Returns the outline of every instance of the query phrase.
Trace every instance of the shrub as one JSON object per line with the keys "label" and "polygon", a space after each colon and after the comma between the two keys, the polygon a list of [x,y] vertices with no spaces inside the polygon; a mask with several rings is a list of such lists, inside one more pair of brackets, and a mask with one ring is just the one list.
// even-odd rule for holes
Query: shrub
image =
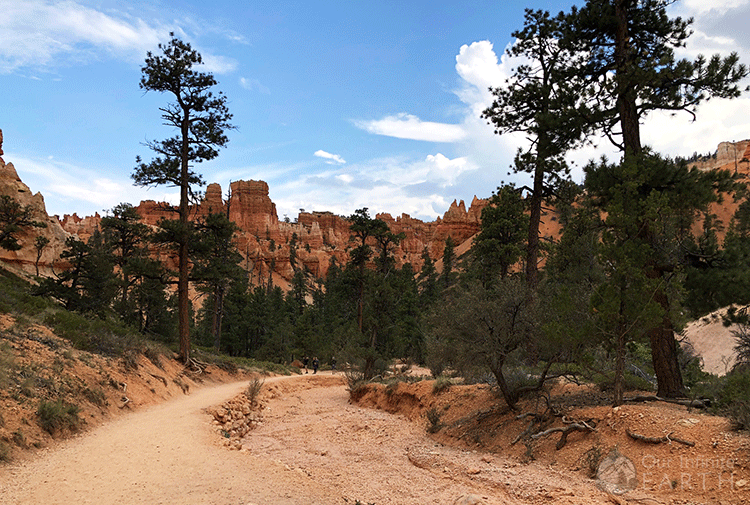
{"label": "shrub", "polygon": [[454,384],[451,379],[445,376],[441,375],[435,381],[433,388],[433,393],[436,394],[448,389]]}
{"label": "shrub", "polygon": [[442,429],[445,425],[441,422],[442,413],[438,411],[434,406],[425,412],[428,422],[427,431],[432,434],[436,433]]}
{"label": "shrub", "polygon": [[261,390],[264,384],[264,380],[259,378],[260,377],[255,377],[250,383],[244,393],[245,395],[251,403],[253,405],[257,404],[257,400]]}
{"label": "shrub", "polygon": [[350,368],[345,371],[345,375],[347,384],[347,389],[349,392],[351,401],[357,401],[367,392],[367,381],[365,380],[365,376],[363,372],[354,368]]}
{"label": "shrub", "polygon": [[5,441],[0,441],[0,463],[8,463],[11,459],[11,450],[9,445]]}
{"label": "shrub", "polygon": [[39,406],[37,412],[39,419],[39,424],[44,430],[53,435],[57,432],[67,429],[74,431],[79,427],[81,420],[79,417],[80,409],[77,405],[67,403],[60,399],[54,402],[46,401],[42,401]]}
{"label": "shrub", "polygon": [[101,407],[106,405],[107,401],[106,396],[104,392],[101,388],[97,388],[91,389],[86,387],[82,392],[83,396],[90,402],[95,405]]}

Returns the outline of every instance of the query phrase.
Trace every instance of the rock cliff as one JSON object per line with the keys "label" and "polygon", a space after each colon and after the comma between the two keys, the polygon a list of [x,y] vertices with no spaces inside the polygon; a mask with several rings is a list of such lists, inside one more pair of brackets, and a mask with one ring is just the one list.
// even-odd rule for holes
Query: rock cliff
{"label": "rock cliff", "polygon": [[[192,210],[196,216],[206,215],[210,212],[228,212],[229,216],[240,228],[236,241],[252,283],[268,282],[269,276],[278,286],[287,287],[296,267],[304,267],[316,276],[325,276],[332,262],[346,263],[351,245],[348,219],[328,212],[301,212],[294,221],[279,219],[266,182],[249,180],[232,182],[226,199],[219,184],[208,184],[203,200]],[[465,201],[454,201],[442,217],[428,223],[404,214],[394,217],[387,213],[374,216],[387,223],[393,233],[403,233],[405,238],[394,253],[398,266],[410,262],[416,272],[422,267],[422,252],[426,249],[439,266],[446,238],[453,237],[459,255],[469,249],[472,237],[479,231],[482,211],[489,201],[475,197],[467,209]],[[15,252],[0,250],[0,260],[16,265],[29,273],[33,272],[36,260],[35,237],[42,234],[51,241],[43,251],[40,263],[40,273],[51,275],[52,264],[64,248],[65,239],[72,234],[86,241],[98,226],[101,219],[99,215],[80,217],[74,214],[60,218],[47,216],[43,196],[39,193],[33,194],[18,176],[13,165],[0,159],[0,193],[14,196],[21,204],[33,206],[35,219],[48,223],[47,228],[28,230],[18,238],[24,248]],[[724,142],[719,145],[715,156],[700,158],[692,163],[704,170],[723,168],[750,175],[750,139],[736,143]],[[142,201],[136,208],[146,224],[155,226],[161,218],[177,218],[167,204],[153,201]],[[560,228],[554,209],[546,209],[541,228],[541,236],[552,239],[559,236]],[[730,198],[721,204],[714,206],[713,211],[726,226],[738,206]],[[0,130],[0,155],[2,155],[2,134]]]}
{"label": "rock cliff", "polygon": [[[240,228],[236,241],[251,281],[256,284],[268,281],[269,277],[278,285],[286,287],[296,268],[303,267],[316,276],[325,276],[332,262],[345,263],[351,246],[349,224],[346,218],[327,212],[301,212],[295,221],[279,221],[275,204],[270,200],[268,184],[263,181],[232,181],[228,199],[223,197],[222,188],[217,184],[209,184],[200,203],[192,209],[194,215],[204,216],[211,212],[228,212],[229,216]],[[58,259],[65,246],[65,240],[73,234],[86,242],[98,227],[101,220],[100,214],[82,217],[75,214],[51,217],[47,214],[43,196],[39,193],[33,194],[21,180],[14,166],[0,158],[0,194],[13,196],[20,204],[31,206],[36,220],[47,223],[47,228],[26,230],[19,235],[20,251],[0,250],[0,261],[34,274],[37,255],[34,243],[37,236],[45,236],[50,242],[43,250],[39,263],[41,275],[51,275],[55,261],[59,271],[64,266]],[[443,217],[433,222],[424,222],[404,214],[395,218],[386,213],[374,216],[385,221],[393,233],[403,233],[405,238],[394,253],[399,266],[411,261],[416,272],[422,267],[422,252],[426,248],[435,261],[442,255],[445,239],[450,236],[459,246],[479,231],[481,211],[488,202],[475,197],[468,209],[463,201],[454,201]],[[153,227],[163,218],[176,218],[176,212],[167,204],[154,201],[142,201],[136,208],[145,223]],[[0,129],[0,155],[2,155],[2,133]],[[173,258],[163,257],[165,261],[173,263]]]}
{"label": "rock cliff", "polygon": [[[24,184],[18,175],[13,163],[6,163],[0,156],[0,195],[10,196],[24,206],[30,206],[34,220],[45,223],[47,228],[31,228],[23,231],[17,235],[18,241],[22,248],[17,251],[10,251],[0,248],[0,260],[6,264],[30,274],[36,273],[37,250],[35,246],[36,236],[42,236],[48,239],[49,243],[42,251],[39,261],[40,275],[51,275],[53,262],[57,261],[64,248],[65,241],[69,235],[62,227],[60,223],[55,217],[51,217],[47,215],[44,199],[41,193],[33,194],[28,186]],[[0,155],[3,154],[2,145],[3,135],[0,129]]]}

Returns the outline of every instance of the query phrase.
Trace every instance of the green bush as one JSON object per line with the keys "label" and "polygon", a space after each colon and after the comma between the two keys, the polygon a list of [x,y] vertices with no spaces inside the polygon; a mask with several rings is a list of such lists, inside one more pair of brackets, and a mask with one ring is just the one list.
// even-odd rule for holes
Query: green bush
{"label": "green bush", "polygon": [[39,406],[37,412],[39,419],[39,424],[44,430],[53,435],[58,432],[68,429],[72,431],[76,431],[80,425],[81,419],[79,418],[80,408],[76,405],[65,402],[61,399],[53,402],[47,401],[42,401]]}
{"label": "green bush", "polygon": [[256,404],[261,390],[264,384],[264,380],[258,377],[254,377],[250,382],[244,393],[253,406]]}
{"label": "green bush", "polygon": [[442,429],[445,425],[441,422],[442,413],[438,411],[434,406],[425,412],[428,422],[427,431],[432,434],[436,433]]}
{"label": "green bush", "polygon": [[87,387],[82,392],[83,396],[91,403],[97,406],[101,407],[106,405],[107,401],[106,396],[104,392],[101,388],[97,388],[91,389]]}
{"label": "green bush", "polygon": [[435,380],[433,387],[433,393],[436,394],[448,389],[453,385],[453,383],[450,378],[442,375]]}

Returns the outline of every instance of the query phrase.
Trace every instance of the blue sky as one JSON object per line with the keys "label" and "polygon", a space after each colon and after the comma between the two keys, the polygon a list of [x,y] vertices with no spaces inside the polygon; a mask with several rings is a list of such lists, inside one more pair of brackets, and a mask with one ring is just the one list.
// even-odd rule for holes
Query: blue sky
{"label": "blue sky", "polygon": [[[432,220],[446,211],[452,201],[486,197],[503,181],[527,182],[507,172],[521,137],[497,136],[478,115],[492,101],[486,87],[500,85],[514,65],[502,57],[512,31],[522,26],[524,8],[568,10],[573,2],[499,1],[266,1],[0,0],[0,128],[4,133],[4,160],[13,163],[30,190],[43,193],[49,214],[100,214],[122,202],[137,203],[144,199],[176,201],[175,188],[136,188],[130,178],[137,156],[152,158],[143,142],[162,139],[174,133],[162,125],[158,109],[169,97],[141,91],[138,85],[146,52],[169,40],[170,30],[197,48],[227,97],[237,130],[229,133],[230,142],[217,159],[196,167],[208,182],[218,182],[226,192],[230,180],[266,180],[280,217],[296,218],[300,208],[349,215],[359,208]],[[669,156],[712,152],[720,141],[750,138],[750,98],[731,101],[712,100],[700,109],[697,123],[687,115],[655,115],[644,124],[644,141]],[[750,15],[750,0],[686,0],[671,7],[673,15],[695,16],[694,33],[683,55],[738,52],[745,63],[750,63],[750,38],[744,27]],[[570,155],[579,166],[590,158],[614,152],[605,142]]]}

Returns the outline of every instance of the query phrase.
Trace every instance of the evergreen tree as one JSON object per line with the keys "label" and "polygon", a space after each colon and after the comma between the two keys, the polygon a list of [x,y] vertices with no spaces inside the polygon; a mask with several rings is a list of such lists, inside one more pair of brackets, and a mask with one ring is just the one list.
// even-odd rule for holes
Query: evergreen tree
{"label": "evergreen tree", "polygon": [[[625,165],[643,162],[650,157],[645,155],[640,133],[640,121],[650,112],[656,110],[685,111],[694,116],[697,105],[711,97],[735,98],[741,94],[737,83],[747,75],[747,67],[739,64],[736,52],[725,58],[716,55],[707,60],[702,55],[691,61],[686,59],[676,60],[674,53],[676,48],[684,46],[690,34],[689,27],[692,21],[669,17],[665,11],[671,0],[588,0],[581,9],[574,7],[568,17],[567,28],[561,40],[562,46],[584,57],[576,75],[590,83],[581,92],[582,110],[589,123],[604,134],[622,151]],[[664,290],[656,294],[666,319],[649,332],[654,367],[661,396],[676,396],[682,394],[683,387],[670,313],[671,300]],[[644,265],[646,276],[666,283],[670,274],[652,261]],[[644,220],[641,233],[649,235],[648,242],[655,244],[660,240],[659,233]]]}
{"label": "evergreen tree", "polygon": [[445,243],[442,257],[443,269],[440,277],[444,290],[452,285],[455,275],[453,271],[455,266],[456,259],[455,250],[456,245],[452,237],[448,236],[445,240]]}
{"label": "evergreen tree", "polygon": [[581,83],[571,70],[577,65],[576,54],[558,43],[566,21],[562,14],[552,18],[547,11],[526,9],[523,29],[510,34],[517,40],[505,53],[512,58],[523,58],[525,63],[518,65],[504,86],[490,89],[496,99],[481,115],[494,126],[496,134],[524,133],[531,142],[528,151],[519,150],[515,158],[514,171],[534,174],[529,199],[529,222],[526,245],[526,278],[531,288],[538,284],[539,233],[543,201],[555,194],[556,189],[569,175],[569,169],[563,158],[564,154],[578,143],[587,125],[577,110]]}
{"label": "evergreen tree", "polygon": [[221,340],[224,296],[230,283],[237,278],[242,277],[246,274],[239,264],[242,258],[233,242],[233,237],[239,227],[223,213],[210,213],[196,224],[195,237],[192,241],[191,248],[191,258],[193,265],[192,277],[203,292],[211,295],[204,301],[210,307],[211,333],[213,337],[213,347],[218,352],[221,346]]}
{"label": "evergreen tree", "polygon": [[470,271],[481,283],[485,289],[489,289],[496,280],[504,278],[509,275],[511,267],[519,261],[523,254],[524,240],[527,235],[529,220],[525,213],[524,202],[519,193],[513,185],[507,185],[499,188],[490,200],[489,204],[482,210],[480,231],[474,239],[471,251],[471,262]]}
{"label": "evergreen tree", "polygon": [[129,296],[134,280],[134,266],[138,260],[142,259],[148,255],[147,243],[150,232],[148,226],[141,222],[141,217],[133,205],[126,203],[122,203],[111,210],[111,215],[104,216],[101,220],[100,225],[105,238],[112,248],[115,263],[118,268],[121,281],[120,290],[120,299],[117,305],[116,310],[123,319],[127,320],[132,316],[133,308]]}
{"label": "evergreen tree", "polygon": [[193,170],[193,164],[213,159],[218,155],[218,149],[225,146],[228,141],[225,131],[232,128],[226,97],[221,92],[216,96],[209,90],[218,83],[211,74],[198,71],[194,67],[202,64],[201,55],[171,33],[172,40],[166,45],[158,45],[163,55],[155,55],[148,51],[139,86],[146,91],[155,91],[173,95],[174,101],[160,109],[165,124],[179,130],[175,136],[162,141],[153,141],[146,144],[158,155],[150,163],[143,163],[139,157],[132,177],[138,186],[167,185],[180,188],[179,223],[175,236],[178,246],[178,261],[179,273],[178,284],[180,356],[187,363],[190,358],[189,274],[190,270],[189,251],[190,227],[189,204],[193,186],[203,184],[202,177]]}
{"label": "evergreen tree", "polygon": [[720,197],[717,193],[732,189],[734,185],[731,175],[725,171],[702,172],[696,169],[688,169],[687,165],[646,153],[637,158],[628,158],[619,164],[591,164],[585,168],[587,189],[593,202],[606,217],[603,222],[601,264],[606,266],[606,280],[601,291],[598,310],[605,328],[616,340],[617,363],[615,381],[616,403],[622,399],[622,374],[624,370],[625,346],[628,341],[638,339],[645,331],[651,345],[652,361],[657,377],[659,396],[674,396],[682,393],[682,383],[673,323],[679,302],[679,276],[686,264],[684,244],[689,236],[695,215]]}
{"label": "evergreen tree", "polygon": [[46,237],[40,235],[35,238],[34,246],[36,251],[35,268],[36,275],[39,276],[39,263],[44,250],[49,244],[50,240]]}
{"label": "evergreen tree", "polygon": [[0,195],[0,248],[12,251],[16,251],[22,248],[17,239],[17,234],[25,228],[31,227],[42,228],[46,227],[46,223],[40,222],[33,219],[33,208],[30,206],[24,206],[8,195]]}

